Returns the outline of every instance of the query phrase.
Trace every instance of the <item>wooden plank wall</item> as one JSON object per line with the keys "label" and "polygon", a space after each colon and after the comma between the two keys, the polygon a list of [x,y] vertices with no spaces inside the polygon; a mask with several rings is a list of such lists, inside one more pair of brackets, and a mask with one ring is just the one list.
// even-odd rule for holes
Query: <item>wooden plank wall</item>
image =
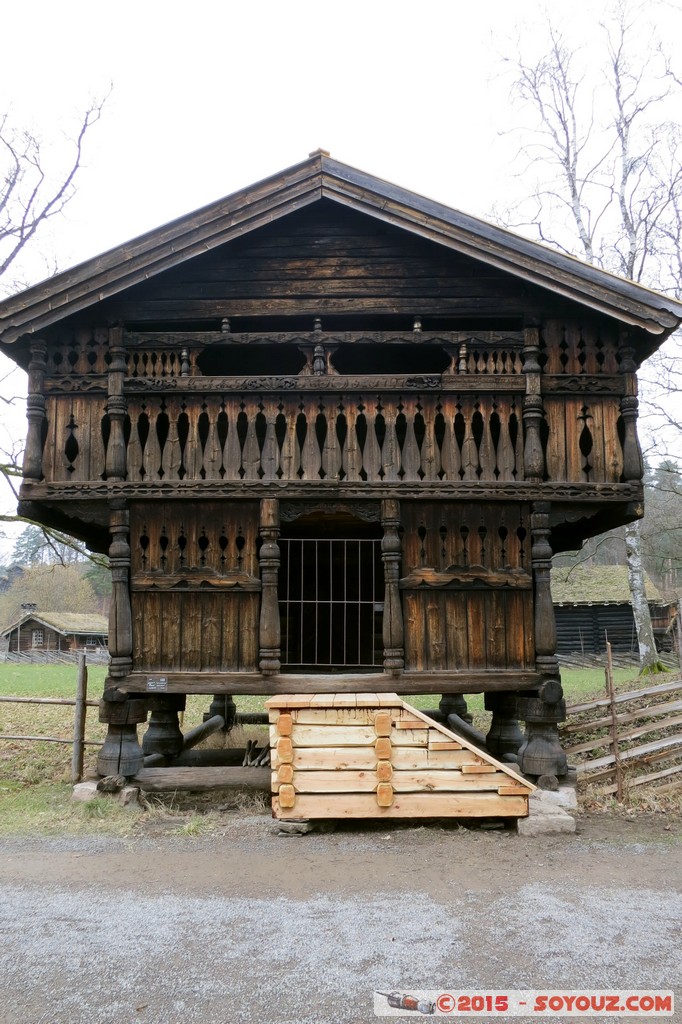
{"label": "wooden plank wall", "polygon": [[401,507],[404,530],[402,595],[405,627],[406,670],[413,671],[480,669],[530,669],[534,667],[533,603],[530,570],[530,542],[527,508],[511,503],[449,503],[403,502]]}
{"label": "wooden plank wall", "polygon": [[324,202],[294,213],[132,289],[104,304],[108,315],[126,320],[170,322],[181,319],[205,320],[226,315],[226,308],[231,317],[289,316],[365,313],[501,316],[527,313],[532,302],[528,294],[544,299],[540,290],[527,285],[522,291],[511,277],[496,269],[354,211]]}
{"label": "wooden plank wall", "polygon": [[257,562],[258,502],[237,502],[167,503],[159,515],[159,505],[153,502],[136,502],[131,509],[131,577],[133,624],[133,667],[139,671],[255,671],[258,658],[258,630],[260,581]]}

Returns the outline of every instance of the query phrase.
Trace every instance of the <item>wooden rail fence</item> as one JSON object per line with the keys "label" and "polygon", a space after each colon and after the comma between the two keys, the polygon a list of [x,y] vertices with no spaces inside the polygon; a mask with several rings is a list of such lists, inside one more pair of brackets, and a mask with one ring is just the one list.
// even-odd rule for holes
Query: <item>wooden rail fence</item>
{"label": "wooden rail fence", "polygon": [[87,700],[87,670],[85,653],[80,652],[77,659],[78,669],[76,694],[75,699],[4,696],[0,696],[0,703],[74,706],[74,719],[73,734],[71,739],[46,736],[10,735],[0,732],[0,740],[31,742],[44,742],[72,745],[71,780],[75,783],[81,780],[83,772],[84,748],[88,745],[100,746],[102,741],[89,741],[85,739],[85,727],[87,707],[98,707],[99,701]]}
{"label": "wooden rail fence", "polygon": [[[674,680],[633,691],[615,694],[611,692],[601,699],[569,706],[567,723],[560,731],[561,741],[570,761],[577,763],[578,776],[590,784],[598,784],[605,793],[619,796],[643,785],[656,784],[656,793],[668,792],[682,786],[682,678],[678,675]],[[646,769],[664,763],[663,767],[653,771]]]}

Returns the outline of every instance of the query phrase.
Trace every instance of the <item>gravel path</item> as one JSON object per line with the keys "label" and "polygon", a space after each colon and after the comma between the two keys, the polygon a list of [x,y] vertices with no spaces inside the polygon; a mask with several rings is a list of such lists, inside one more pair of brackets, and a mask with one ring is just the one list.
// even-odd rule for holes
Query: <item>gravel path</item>
{"label": "gravel path", "polygon": [[348,831],[292,838],[277,837],[264,817],[231,819],[221,837],[180,839],[165,835],[127,840],[75,839],[0,842],[0,980],[2,1024],[180,1024],[260,1021],[264,1024],[342,1024],[371,1021],[373,989],[626,988],[673,988],[682,974],[682,834],[656,825],[594,820],[584,822],[582,835],[526,840],[507,833],[430,828]]}

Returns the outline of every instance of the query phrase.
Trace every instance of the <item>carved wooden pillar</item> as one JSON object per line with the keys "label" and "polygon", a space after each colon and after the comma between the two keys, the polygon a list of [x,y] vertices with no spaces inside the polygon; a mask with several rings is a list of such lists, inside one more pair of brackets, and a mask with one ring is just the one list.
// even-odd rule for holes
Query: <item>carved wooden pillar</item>
{"label": "carved wooden pillar", "polygon": [[124,678],[132,669],[132,617],[129,581],[131,554],[128,537],[129,531],[129,513],[124,500],[111,502],[110,523],[111,542],[109,554],[112,577],[112,590],[109,619],[109,640],[108,644],[111,660],[109,675],[114,683]]}
{"label": "carved wooden pillar", "polygon": [[399,586],[401,555],[401,542],[399,534],[400,518],[400,509],[399,500],[387,499],[381,502],[381,522],[384,531],[381,544],[382,560],[384,569],[385,591],[383,621],[384,667],[385,671],[400,672],[404,667],[404,628]]}
{"label": "carved wooden pillar", "polygon": [[126,448],[124,434],[124,422],[127,410],[127,404],[124,394],[124,382],[126,370],[126,353],[123,344],[123,329],[119,327],[109,329],[109,347],[111,359],[108,375],[108,393],[107,410],[110,426],[110,430],[106,454],[105,472],[108,480],[124,480],[126,475]]}
{"label": "carved wooden pillar", "polygon": [[621,400],[620,405],[624,428],[623,445],[623,481],[638,481],[642,479],[644,470],[643,459],[637,433],[636,426],[638,411],[638,391],[634,350],[627,330],[622,330],[619,350],[621,358],[621,371],[623,378],[625,395]]}
{"label": "carved wooden pillar", "polygon": [[99,712],[99,721],[108,725],[107,735],[98,755],[97,770],[100,775],[115,775],[134,776],[143,765],[143,752],[138,741],[137,726],[146,720],[147,712],[147,700],[129,698],[122,701],[100,701]]}
{"label": "carved wooden pillar", "polygon": [[148,728],[143,738],[142,748],[144,755],[160,754],[165,757],[172,758],[178,755],[182,751],[184,740],[180,727],[178,713],[185,710],[186,696],[175,694],[155,694],[147,698],[147,705],[150,715]]}
{"label": "carved wooden pillar", "polygon": [[556,654],[556,625],[554,608],[552,603],[550,574],[552,554],[550,542],[550,503],[538,502],[533,507],[531,518],[531,554],[534,583],[534,614],[536,667],[542,679],[539,689],[519,696],[517,703],[519,714],[527,724],[526,738],[518,753],[521,770],[528,775],[566,775],[567,761],[559,742],[557,725],[566,718],[565,704]]}
{"label": "carved wooden pillar", "polygon": [[551,592],[551,577],[552,549],[549,542],[550,530],[549,516],[550,504],[546,502],[536,502],[531,517],[531,555],[534,583],[534,616],[536,663],[538,670],[549,676],[558,676],[559,668],[556,656],[556,621]]}
{"label": "carved wooden pillar", "polygon": [[517,754],[524,741],[524,737],[521,731],[516,717],[518,713],[517,702],[517,697],[515,693],[493,692],[485,692],[484,697],[484,707],[492,712],[491,725],[486,737],[486,749],[496,757],[501,757],[506,754]]}
{"label": "carved wooden pillar", "polygon": [[210,705],[208,711],[203,714],[203,721],[205,722],[217,715],[223,717],[225,723],[224,732],[230,732],[237,722],[237,708],[233,696],[230,694],[223,693],[214,695]]}
{"label": "carved wooden pillar", "polygon": [[46,370],[46,343],[41,339],[37,339],[31,343],[31,357],[28,369],[28,382],[27,415],[28,425],[22,477],[38,481],[42,478],[42,453],[43,441],[42,436],[46,405],[43,389]]}
{"label": "carved wooden pillar", "polygon": [[280,549],[277,542],[280,530],[278,499],[261,499],[260,512],[260,534],[262,541],[259,556],[262,587],[259,638],[260,645],[259,656],[259,667],[264,674],[273,674],[280,671],[281,643],[281,630],[278,597],[278,580],[280,561]]}
{"label": "carved wooden pillar", "polygon": [[543,420],[543,404],[541,390],[541,368],[539,362],[540,340],[538,327],[525,327],[524,332],[524,361],[523,370],[526,382],[526,391],[523,408],[524,444],[524,477],[528,480],[543,480],[545,472],[545,459],[541,437],[541,424]]}

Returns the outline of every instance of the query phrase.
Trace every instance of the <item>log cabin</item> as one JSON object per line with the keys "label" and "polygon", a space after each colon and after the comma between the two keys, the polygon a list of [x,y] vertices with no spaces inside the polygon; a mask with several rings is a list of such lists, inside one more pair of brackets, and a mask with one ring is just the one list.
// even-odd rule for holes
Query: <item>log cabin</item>
{"label": "log cabin", "polygon": [[681,303],[338,162],[319,149],[309,159],[9,298],[0,305],[0,345],[29,374],[28,427],[19,510],[34,521],[68,532],[110,559],[113,582],[109,635],[110,667],[100,712],[114,740],[100,758],[100,770],[133,774],[142,761],[135,728],[149,713],[174,717],[188,693],[210,693],[226,713],[234,694],[440,693],[440,714],[466,714],[465,693],[483,692],[492,717],[487,750],[512,756],[528,776],[567,772],[556,726],[565,716],[550,581],[551,555],[642,515],[642,460],[637,435],[637,367],[681,324]]}

